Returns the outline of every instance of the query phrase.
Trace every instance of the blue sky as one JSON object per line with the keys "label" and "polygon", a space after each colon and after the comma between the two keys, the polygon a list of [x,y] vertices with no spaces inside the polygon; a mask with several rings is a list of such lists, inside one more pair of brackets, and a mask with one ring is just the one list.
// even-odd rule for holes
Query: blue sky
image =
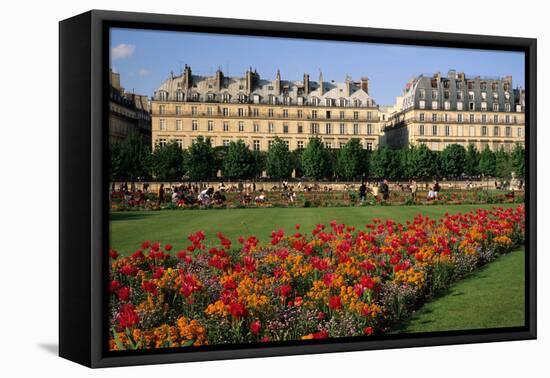
{"label": "blue sky", "polygon": [[409,79],[422,73],[431,74],[439,71],[444,75],[451,69],[462,71],[467,75],[498,76],[513,75],[513,86],[524,86],[524,54],[517,52],[512,52],[373,44],[348,42],[322,41],[266,37],[232,36],[213,34],[157,31],[116,28],[111,30],[111,67],[121,74],[121,83],[127,90],[150,96],[169,76],[171,71],[178,75],[185,64],[190,65],[194,74],[212,75],[219,66],[226,76],[243,76],[247,68],[253,66],[263,79],[273,79],[278,68],[283,80],[302,80],[304,71],[310,74],[310,79],[316,81],[321,70],[324,80],[344,81],[347,74],[357,81],[364,75],[370,78],[370,93],[378,104],[386,105],[393,104]]}

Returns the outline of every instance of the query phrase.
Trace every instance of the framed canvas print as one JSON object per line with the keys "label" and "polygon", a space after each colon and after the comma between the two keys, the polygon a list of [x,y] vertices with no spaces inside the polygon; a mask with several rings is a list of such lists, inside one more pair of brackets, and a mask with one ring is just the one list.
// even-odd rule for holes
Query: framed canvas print
{"label": "framed canvas print", "polygon": [[536,151],[536,43],[534,39],[102,11],[92,11],[60,22],[60,356],[88,366],[99,367],[529,339],[536,338]]}

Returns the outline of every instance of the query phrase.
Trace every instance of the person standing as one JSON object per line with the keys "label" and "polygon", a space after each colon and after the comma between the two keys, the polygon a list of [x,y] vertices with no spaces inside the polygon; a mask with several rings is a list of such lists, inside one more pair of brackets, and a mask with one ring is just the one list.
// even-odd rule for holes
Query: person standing
{"label": "person standing", "polygon": [[366,200],[366,190],[367,190],[366,186],[364,182],[362,182],[360,187],[359,189],[360,201],[363,202]]}
{"label": "person standing", "polygon": [[382,197],[384,201],[387,201],[389,198],[389,186],[387,180],[384,180],[381,185],[380,192],[382,193]]}
{"label": "person standing", "polygon": [[435,196],[436,200],[438,198],[438,194],[440,190],[440,185],[436,179],[433,187],[433,189]]}
{"label": "person standing", "polygon": [[159,188],[158,195],[158,204],[160,207],[160,204],[164,203],[165,197],[165,195],[164,184],[161,184]]}
{"label": "person standing", "polygon": [[411,193],[411,197],[414,202],[416,200],[417,188],[418,190],[417,184],[415,180],[412,180],[410,185]]}

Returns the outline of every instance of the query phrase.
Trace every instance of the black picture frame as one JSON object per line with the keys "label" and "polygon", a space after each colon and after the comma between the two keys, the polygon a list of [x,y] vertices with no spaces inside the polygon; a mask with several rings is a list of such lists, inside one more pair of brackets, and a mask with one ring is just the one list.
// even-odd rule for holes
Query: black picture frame
{"label": "black picture frame", "polygon": [[[537,39],[463,34],[442,33],[340,26],[153,14],[93,10],[60,22],[59,27],[59,128],[60,212],[59,235],[59,356],[90,367],[101,367],[305,354],[396,348],[535,339],[537,326],[536,309],[536,123]],[[526,122],[526,251],[526,327],[386,336],[367,340],[347,339],[322,341],[200,349],[149,351],[145,353],[113,354],[106,351],[106,286],[108,263],[105,252],[108,248],[109,220],[106,197],[108,181],[106,177],[108,159],[107,116],[109,27],[249,35],[444,47],[516,51],[525,52]]]}

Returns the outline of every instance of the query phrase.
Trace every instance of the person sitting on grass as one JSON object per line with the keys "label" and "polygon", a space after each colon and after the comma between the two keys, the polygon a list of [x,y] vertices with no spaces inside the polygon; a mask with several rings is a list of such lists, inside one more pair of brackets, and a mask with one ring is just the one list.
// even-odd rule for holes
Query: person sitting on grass
{"label": "person sitting on grass", "polygon": [[427,200],[430,201],[437,199],[437,194],[434,190],[433,187],[430,187],[427,196]]}
{"label": "person sitting on grass", "polygon": [[260,195],[255,197],[255,202],[258,203],[264,203],[268,200],[267,199],[265,192],[262,191]]}

